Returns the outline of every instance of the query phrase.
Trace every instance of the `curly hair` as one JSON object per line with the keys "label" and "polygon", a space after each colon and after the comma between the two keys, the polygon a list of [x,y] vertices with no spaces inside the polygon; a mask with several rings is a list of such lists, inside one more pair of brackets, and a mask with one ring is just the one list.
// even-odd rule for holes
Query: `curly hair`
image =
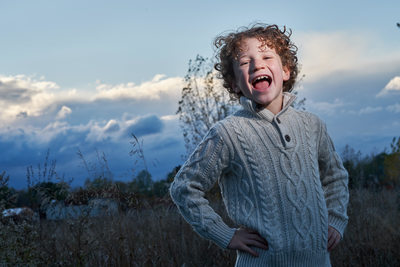
{"label": "curly hair", "polygon": [[299,71],[297,55],[297,47],[290,39],[292,31],[284,26],[281,31],[277,25],[271,25],[261,24],[257,23],[249,27],[241,27],[235,32],[231,32],[227,34],[215,37],[214,44],[216,48],[216,53],[217,63],[213,66],[220,73],[219,77],[223,79],[223,86],[228,90],[230,94],[239,98],[242,94],[234,92],[232,85],[235,80],[233,65],[233,61],[237,58],[241,48],[241,44],[243,40],[251,38],[257,38],[262,44],[274,49],[281,59],[282,65],[290,70],[290,76],[289,80],[283,82],[283,91],[288,92],[292,91],[294,85]]}

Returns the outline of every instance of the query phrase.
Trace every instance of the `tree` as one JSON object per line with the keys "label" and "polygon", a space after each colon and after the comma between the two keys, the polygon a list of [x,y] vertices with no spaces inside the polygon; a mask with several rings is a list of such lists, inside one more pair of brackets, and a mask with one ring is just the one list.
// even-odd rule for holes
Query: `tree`
{"label": "tree", "polygon": [[384,152],[382,152],[376,155],[372,155],[364,159],[364,161],[362,164],[361,168],[363,169],[364,177],[364,187],[376,188],[381,186],[385,178],[384,171],[384,160],[387,154]]}
{"label": "tree", "polygon": [[84,183],[85,188],[91,190],[99,190],[108,188],[112,186],[113,184],[113,180],[109,179],[111,178],[100,176],[99,176],[92,179],[91,178],[87,178]]}
{"label": "tree", "polygon": [[168,183],[172,183],[174,179],[174,178],[179,171],[181,167],[181,165],[177,165],[179,166],[174,167],[172,171],[167,174],[166,182]]}
{"label": "tree", "polygon": [[394,137],[390,146],[391,146],[391,153],[386,155],[384,159],[384,168],[385,178],[384,182],[389,186],[395,186],[400,183],[400,137],[396,138]]}
{"label": "tree", "polygon": [[[131,183],[131,187],[132,187],[134,192],[142,194],[149,196],[152,194],[153,187],[153,183],[151,174],[148,169],[147,164],[146,158],[144,154],[143,145],[143,140],[139,142],[139,140],[134,133],[131,133],[132,138],[131,144],[133,148],[130,152],[130,156],[137,156],[134,164],[135,168],[139,160],[141,160],[143,164],[144,169],[140,171]],[[135,169],[132,170],[135,171]]]}
{"label": "tree", "polygon": [[158,181],[153,183],[153,190],[154,196],[158,197],[162,197],[169,196],[169,189],[170,185],[173,181],[181,166],[177,166],[173,168],[171,172],[168,173],[166,178],[163,180]]}
{"label": "tree", "polygon": [[14,190],[8,186],[9,179],[9,175],[6,175],[6,173],[4,170],[0,175],[0,212],[4,209],[10,208],[13,207],[16,201],[16,195]]}
{"label": "tree", "polygon": [[23,203],[31,207],[32,209],[37,210],[45,207],[53,200],[63,200],[67,197],[69,190],[71,181],[65,181],[64,177],[60,177],[56,171],[56,160],[50,160],[50,151],[48,148],[43,165],[39,163],[35,169],[32,165],[27,167],[27,185],[28,187],[26,192],[22,191],[18,197],[18,203]]}
{"label": "tree", "polygon": [[213,124],[231,114],[237,105],[230,97],[228,93],[220,81],[216,79],[216,74],[213,70],[213,62],[210,60],[199,55],[194,60],[190,60],[187,74],[184,79],[185,81],[185,86],[182,90],[181,100],[179,102],[177,111],[183,132],[185,146],[187,154],[190,154]]}
{"label": "tree", "polygon": [[361,185],[362,173],[360,166],[361,157],[361,153],[360,151],[356,152],[353,148],[348,145],[346,145],[342,153],[343,165],[346,169],[348,171],[349,177],[349,187],[352,188],[356,188],[360,186]]}
{"label": "tree", "polygon": [[151,174],[146,170],[141,170],[133,180],[130,184],[130,188],[131,188],[133,192],[148,196],[151,196],[153,193],[153,183]]}
{"label": "tree", "polygon": [[103,188],[107,187],[112,184],[113,179],[113,175],[109,167],[107,158],[104,152],[99,152],[96,148],[96,154],[97,162],[91,162],[87,160],[80,149],[78,149],[77,154],[81,160],[84,167],[89,175],[85,181],[85,185],[88,189],[89,187],[96,188]]}

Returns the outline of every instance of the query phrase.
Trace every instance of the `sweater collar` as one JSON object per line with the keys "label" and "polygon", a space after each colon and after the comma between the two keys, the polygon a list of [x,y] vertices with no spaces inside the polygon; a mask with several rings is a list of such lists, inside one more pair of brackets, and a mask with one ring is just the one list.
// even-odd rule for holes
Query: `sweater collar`
{"label": "sweater collar", "polygon": [[275,116],[272,112],[265,108],[260,109],[257,104],[252,100],[244,96],[240,96],[240,103],[243,107],[244,109],[249,111],[259,117],[267,120],[271,123],[273,121],[274,117],[278,117],[286,111],[295,100],[296,98],[297,97],[293,94],[288,92],[284,92],[283,95],[283,107],[281,111],[277,114]]}

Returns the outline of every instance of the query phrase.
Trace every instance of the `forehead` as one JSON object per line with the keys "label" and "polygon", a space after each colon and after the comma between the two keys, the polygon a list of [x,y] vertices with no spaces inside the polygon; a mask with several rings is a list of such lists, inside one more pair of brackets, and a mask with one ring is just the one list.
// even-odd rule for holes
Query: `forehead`
{"label": "forehead", "polygon": [[246,53],[249,49],[256,48],[261,52],[268,51],[275,51],[274,47],[272,42],[265,38],[259,37],[251,37],[249,38],[243,38],[237,42],[234,56],[237,58]]}

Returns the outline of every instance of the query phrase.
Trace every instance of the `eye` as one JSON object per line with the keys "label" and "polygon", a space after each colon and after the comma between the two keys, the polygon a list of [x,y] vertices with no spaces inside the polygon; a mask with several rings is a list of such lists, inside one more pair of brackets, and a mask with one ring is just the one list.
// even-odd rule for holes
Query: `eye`
{"label": "eye", "polygon": [[238,64],[241,66],[246,65],[250,62],[246,61],[241,62]]}

